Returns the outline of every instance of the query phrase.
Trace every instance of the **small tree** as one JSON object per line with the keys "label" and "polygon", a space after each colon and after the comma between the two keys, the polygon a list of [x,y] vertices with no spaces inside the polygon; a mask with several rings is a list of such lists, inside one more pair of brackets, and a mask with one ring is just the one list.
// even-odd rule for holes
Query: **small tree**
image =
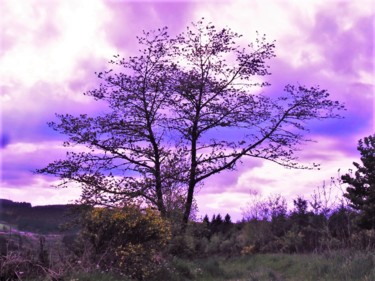
{"label": "small tree", "polygon": [[349,184],[347,191],[348,192],[343,195],[350,200],[350,206],[360,212],[359,224],[362,228],[369,229],[375,229],[375,135],[374,135],[363,138],[365,139],[359,141],[358,146],[358,151],[360,152],[361,156],[362,165],[355,162],[353,164],[357,170],[354,174],[350,173],[342,176],[343,182]]}
{"label": "small tree", "polygon": [[118,56],[110,63],[120,71],[110,70],[97,73],[102,82],[98,88],[88,92],[89,96],[107,103],[110,111],[98,117],[59,115],[60,123],[49,123],[52,128],[70,137],[65,143],[67,147],[79,145],[87,148],[81,152],[70,152],[65,160],[58,160],[37,172],[55,175],[63,179],[62,185],[66,186],[73,182],[81,184],[82,190],[82,199],[85,203],[109,205],[120,204],[127,200],[139,199],[155,206],[163,216],[167,215],[166,197],[170,190],[181,189],[184,196],[182,223],[185,227],[191,214],[196,187],[212,176],[226,170],[233,170],[242,157],[262,158],[292,168],[307,168],[298,164],[294,152],[300,144],[306,140],[303,133],[307,131],[305,123],[309,121],[339,117],[336,111],[344,108],[339,102],[330,100],[327,91],[320,88],[286,85],[284,95],[269,97],[259,93],[259,88],[269,85],[262,77],[269,75],[267,61],[274,57],[274,43],[267,42],[264,36],[245,47],[239,45],[240,35],[227,28],[218,29],[210,23],[199,21],[174,38],[169,38],[166,28],[153,32],[148,32],[137,39],[143,48],[138,56],[122,59]]}
{"label": "small tree", "polygon": [[224,224],[231,225],[232,223],[230,215],[227,213],[224,218]]}
{"label": "small tree", "polygon": [[298,196],[297,199],[293,200],[294,208],[294,209],[291,214],[290,217],[294,224],[298,226],[299,229],[304,227],[308,225],[309,212],[307,211],[308,205],[308,201],[306,200],[302,197]]}

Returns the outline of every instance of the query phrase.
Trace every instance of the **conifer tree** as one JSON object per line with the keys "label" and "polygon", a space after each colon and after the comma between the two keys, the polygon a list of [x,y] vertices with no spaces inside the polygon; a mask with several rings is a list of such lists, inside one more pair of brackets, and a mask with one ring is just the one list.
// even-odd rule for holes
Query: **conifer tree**
{"label": "conifer tree", "polygon": [[353,164],[357,169],[353,175],[353,173],[349,173],[342,176],[343,182],[349,184],[347,192],[344,196],[350,200],[350,206],[360,212],[359,217],[359,226],[366,229],[375,229],[375,133],[374,135],[366,137],[362,140],[359,140],[358,146],[357,148],[361,155],[361,159],[362,165],[355,162]]}

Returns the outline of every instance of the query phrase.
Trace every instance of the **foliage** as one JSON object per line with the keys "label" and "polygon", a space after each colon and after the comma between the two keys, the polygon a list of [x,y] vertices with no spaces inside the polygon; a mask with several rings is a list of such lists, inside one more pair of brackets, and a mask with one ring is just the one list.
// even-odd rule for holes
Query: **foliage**
{"label": "foliage", "polygon": [[359,141],[357,148],[361,155],[361,159],[362,165],[355,162],[353,164],[356,168],[354,175],[350,173],[342,176],[343,182],[349,184],[349,186],[345,195],[350,201],[350,206],[359,211],[360,212],[359,219],[359,224],[362,228],[369,229],[375,229],[375,135],[373,135],[363,138],[365,139]]}
{"label": "foliage", "polygon": [[170,229],[168,223],[154,210],[147,208],[143,210],[133,204],[120,209],[96,208],[87,214],[86,218],[83,225],[83,239],[87,239],[93,247],[93,258],[98,267],[108,270],[112,270],[121,272],[132,278],[139,280],[143,280],[154,273],[163,260],[163,250],[170,238]]}
{"label": "foliage", "polygon": [[331,215],[328,220],[328,226],[331,237],[338,239],[342,243],[341,248],[350,246],[352,234],[359,231],[356,228],[354,223],[357,216],[357,214],[350,209],[342,205],[334,211]]}
{"label": "foliage", "polygon": [[242,157],[262,158],[292,168],[307,168],[298,164],[295,154],[296,148],[305,141],[308,121],[341,117],[337,112],[344,108],[339,102],[330,100],[328,92],[317,87],[310,87],[287,85],[279,97],[266,96],[258,90],[268,84],[263,77],[270,75],[267,61],[274,57],[274,42],[267,42],[265,35],[244,47],[240,45],[240,35],[227,28],[220,29],[202,20],[188,27],[186,31],[170,39],[166,28],[144,33],[138,40],[141,47],[139,55],[123,59],[117,54],[111,64],[112,69],[99,72],[98,77],[102,82],[99,87],[86,93],[95,99],[108,105],[108,112],[95,116],[56,115],[60,121],[48,124],[55,130],[68,136],[68,140],[63,144],[67,147],[79,147],[79,152],[69,151],[65,160],[58,160],[39,170],[40,174],[51,174],[62,178],[61,186],[68,186],[72,183],[78,183],[82,189],[82,202],[94,205],[114,206],[137,200],[153,206],[159,210],[163,217],[168,217],[170,210],[183,208],[182,224],[185,229],[191,214],[195,190],[208,178],[223,171],[235,169]]}

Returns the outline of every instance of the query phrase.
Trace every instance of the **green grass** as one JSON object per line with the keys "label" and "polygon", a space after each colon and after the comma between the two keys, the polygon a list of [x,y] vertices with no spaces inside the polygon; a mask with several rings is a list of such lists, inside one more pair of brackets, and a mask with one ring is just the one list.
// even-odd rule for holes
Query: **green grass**
{"label": "green grass", "polygon": [[[226,260],[221,258],[214,258],[192,262],[180,261],[185,264],[185,278],[173,279],[174,280],[196,280],[200,281],[221,280],[244,281],[253,280],[272,280],[276,281],[287,280],[293,281],[308,280],[314,281],[319,280],[335,281],[354,280],[375,280],[375,253],[364,253],[336,252],[334,253],[325,255],[311,254],[304,255],[272,254],[260,254],[251,256],[241,257]],[[186,274],[188,267],[190,272]]]}

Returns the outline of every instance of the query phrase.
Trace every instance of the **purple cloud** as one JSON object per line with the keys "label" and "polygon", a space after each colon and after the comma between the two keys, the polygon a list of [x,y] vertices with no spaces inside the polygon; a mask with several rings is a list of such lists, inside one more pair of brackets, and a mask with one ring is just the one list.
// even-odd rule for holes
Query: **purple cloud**
{"label": "purple cloud", "polygon": [[[1,181],[2,185],[14,188],[18,188],[33,184],[38,180],[38,176],[34,175],[34,171],[38,168],[44,167],[46,163],[52,162],[57,159],[65,157],[65,151],[61,146],[50,142],[41,142],[36,145],[25,143],[20,143],[9,145],[4,149],[2,151],[2,174]],[[56,178],[47,176],[44,180],[51,181],[55,181]]]}
{"label": "purple cloud", "polygon": [[10,139],[9,134],[5,133],[2,133],[0,136],[0,147],[1,149],[6,148],[6,146],[10,143]]}
{"label": "purple cloud", "polygon": [[194,18],[190,20],[193,6],[192,2],[172,2],[174,1],[161,2],[145,1],[147,2],[127,1],[106,1],[106,5],[111,11],[114,20],[108,23],[106,30],[107,38],[121,51],[134,51],[138,50],[136,36],[140,36],[143,30],[147,32],[148,31],[153,30],[167,26],[172,34],[176,34],[182,31],[190,21],[195,20]]}
{"label": "purple cloud", "polygon": [[[136,38],[141,32],[168,26],[170,33],[174,35],[184,30],[187,25],[203,16],[218,26],[228,26],[241,33],[250,41],[255,29],[277,39],[276,46],[277,58],[270,62],[272,75],[266,78],[273,85],[262,90],[269,96],[279,96],[287,83],[310,86],[319,85],[330,92],[333,98],[345,102],[347,109],[343,119],[314,122],[308,126],[311,130],[309,137],[319,142],[301,147],[300,157],[302,162],[319,161],[324,168],[320,173],[312,174],[281,170],[262,161],[252,161],[248,159],[233,172],[224,172],[206,181],[204,186],[198,193],[200,208],[217,214],[216,208],[226,208],[240,216],[240,205],[244,204],[249,188],[255,188],[263,192],[282,192],[290,197],[294,194],[309,191],[340,168],[351,165],[352,160],[359,157],[356,148],[357,140],[374,132],[373,81],[374,59],[374,44],[373,9],[362,9],[362,3],[341,1],[333,3],[319,2],[299,4],[295,3],[281,4],[277,2],[266,6],[261,2],[168,2],[104,1],[97,0],[88,7],[81,8],[77,3],[33,5],[32,1],[22,13],[22,17],[10,8],[10,4],[3,5],[7,12],[3,20],[5,29],[0,54],[0,73],[4,78],[1,82],[2,124],[0,142],[2,153],[2,185],[27,194],[24,200],[32,200],[26,190],[31,185],[34,191],[39,178],[31,173],[35,168],[39,168],[56,159],[64,158],[64,151],[56,146],[66,138],[52,130],[45,123],[56,120],[54,113],[88,114],[95,115],[106,110],[105,105],[81,94],[96,87],[100,82],[93,73],[109,68],[107,61],[118,52],[125,57],[138,51]],[[38,202],[42,201],[43,189],[38,196]],[[55,178],[44,178],[48,183]]]}

